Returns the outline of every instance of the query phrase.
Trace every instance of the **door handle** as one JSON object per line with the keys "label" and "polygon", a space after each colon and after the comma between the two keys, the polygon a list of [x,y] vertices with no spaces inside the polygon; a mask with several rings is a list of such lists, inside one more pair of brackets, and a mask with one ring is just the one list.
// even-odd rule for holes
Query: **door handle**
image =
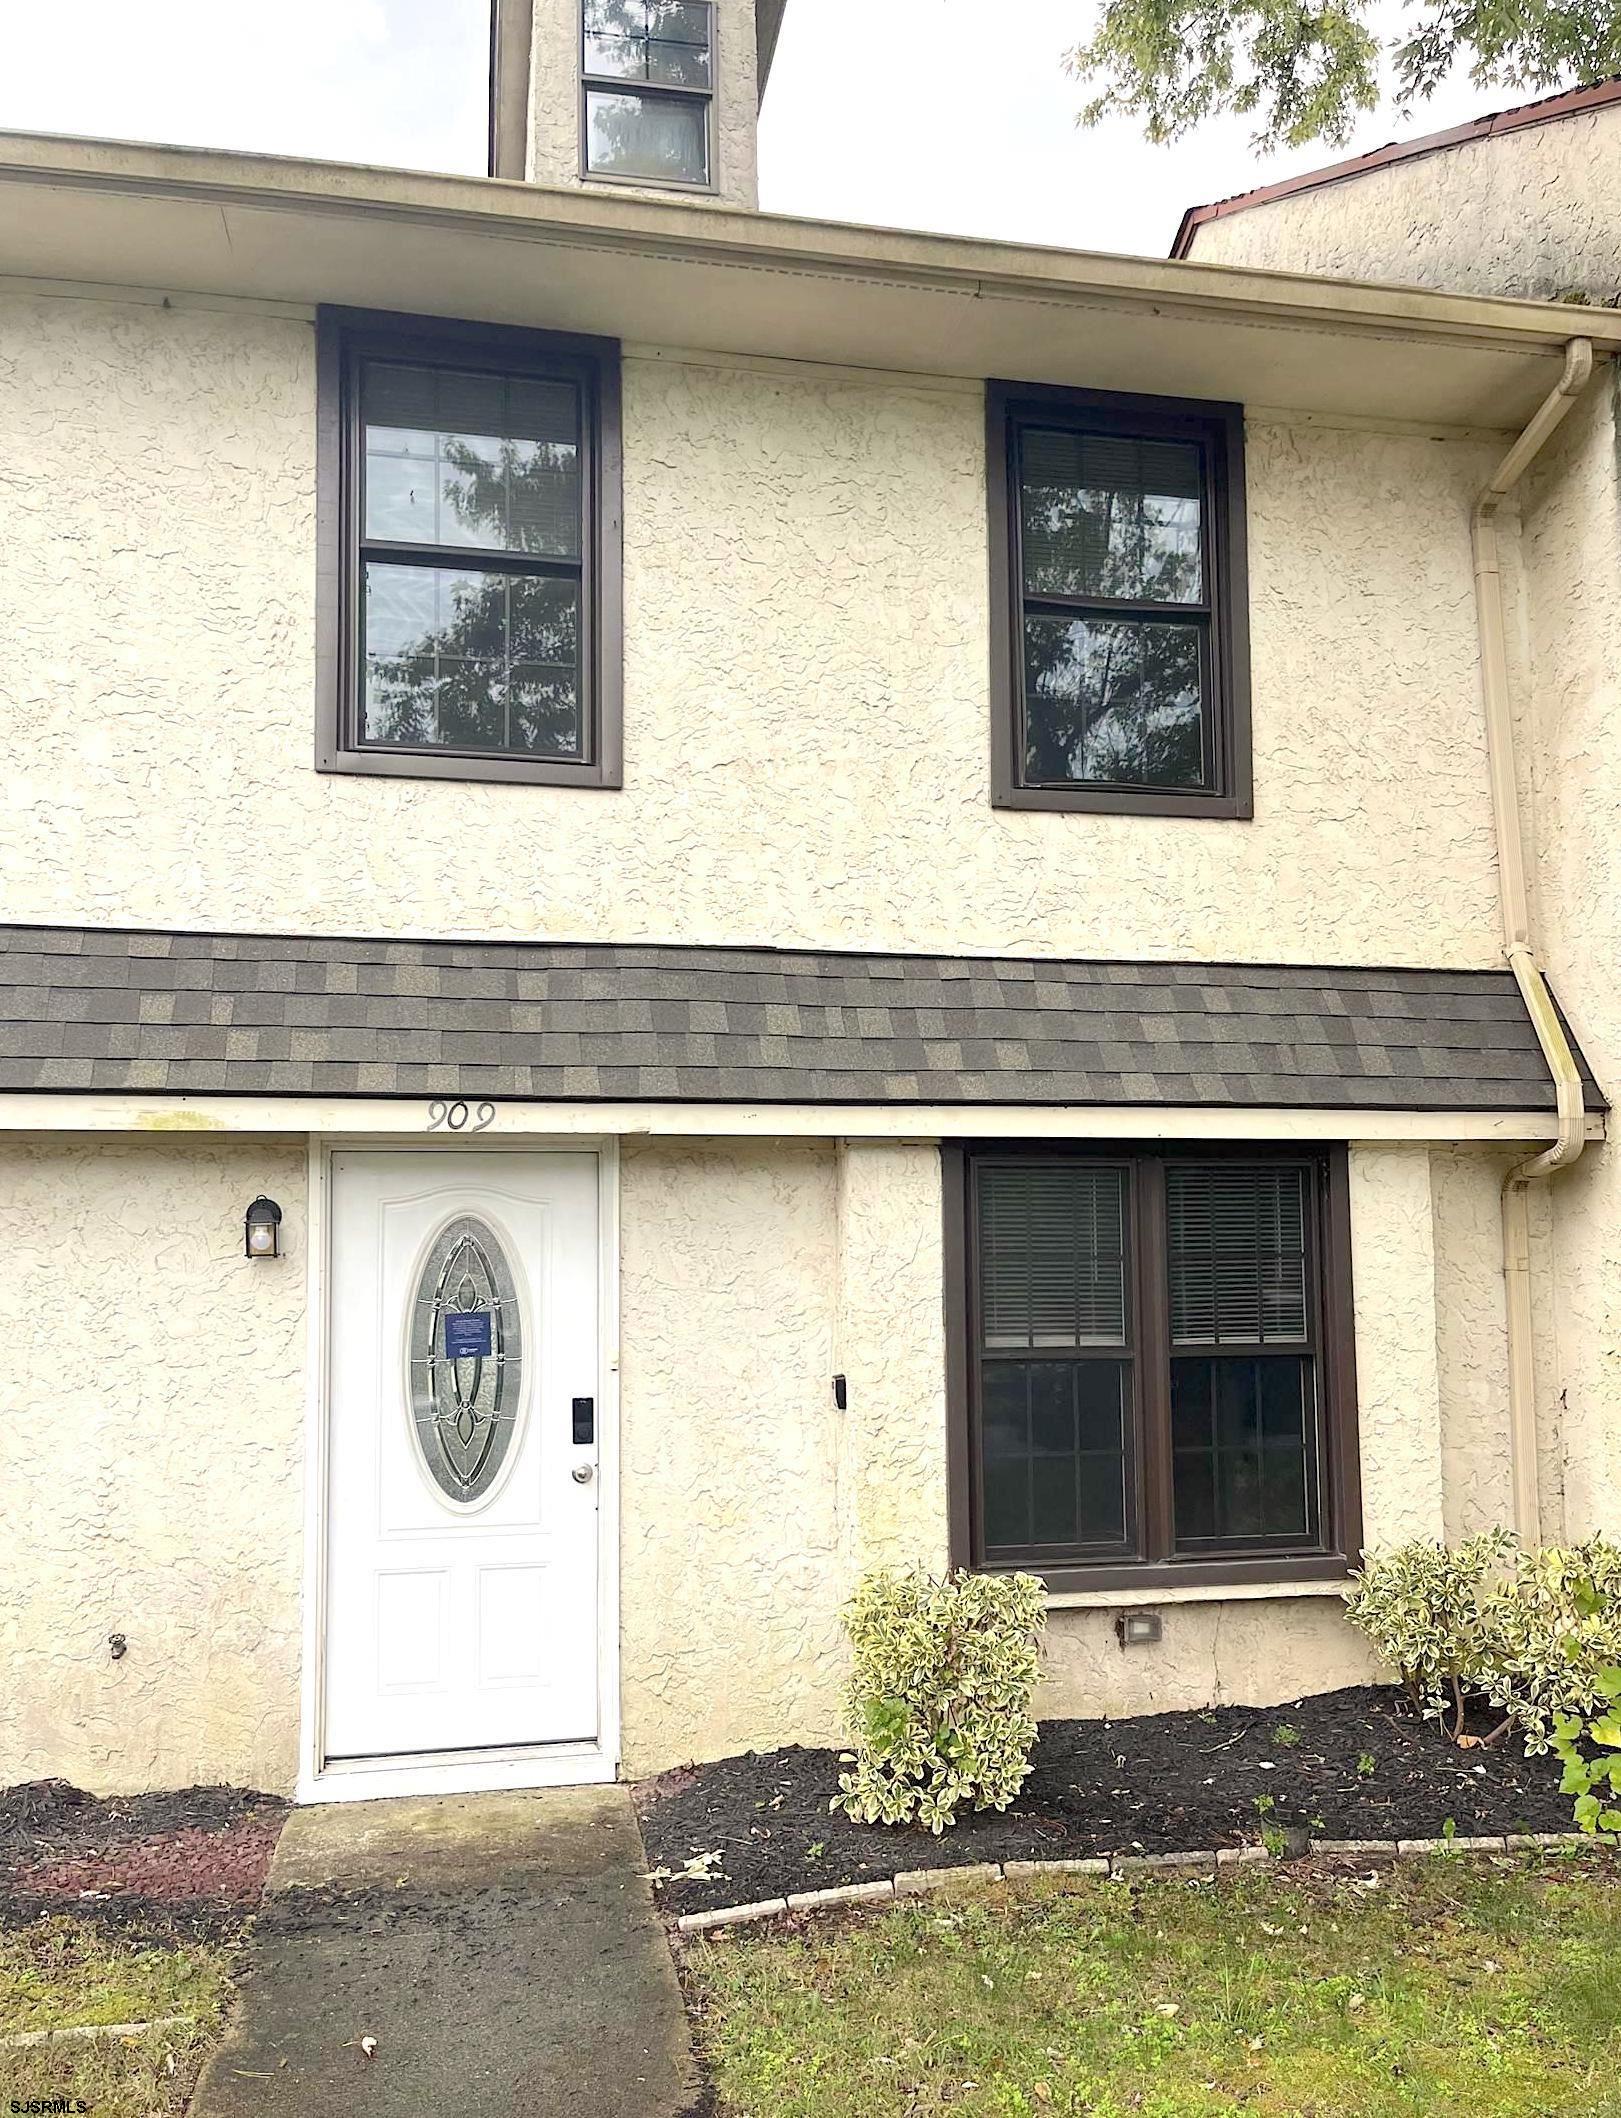
{"label": "door handle", "polygon": [[572,1469],[571,1476],[575,1484],[583,1486],[588,1484],[593,1480],[595,1473],[595,1468],[593,1464],[586,1463],[577,1465]]}

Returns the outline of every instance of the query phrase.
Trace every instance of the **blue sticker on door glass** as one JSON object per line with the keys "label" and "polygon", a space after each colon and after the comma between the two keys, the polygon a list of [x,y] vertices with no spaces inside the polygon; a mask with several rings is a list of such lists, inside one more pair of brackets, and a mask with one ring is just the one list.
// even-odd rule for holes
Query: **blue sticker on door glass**
{"label": "blue sticker on door glass", "polygon": [[452,1360],[487,1358],[492,1354],[492,1317],[488,1311],[473,1312],[449,1312],[444,1318],[445,1357]]}

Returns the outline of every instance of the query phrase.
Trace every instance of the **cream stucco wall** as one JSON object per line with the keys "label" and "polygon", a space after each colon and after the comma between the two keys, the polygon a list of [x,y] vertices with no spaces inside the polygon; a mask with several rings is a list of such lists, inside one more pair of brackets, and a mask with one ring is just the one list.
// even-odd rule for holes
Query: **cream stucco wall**
{"label": "cream stucco wall", "polygon": [[[303,1422],[306,1402],[303,1257],[305,1154],[302,1145],[12,1138],[0,1150],[0,1253],[6,1260],[5,1382],[0,1414],[0,1784],[57,1774],[100,1792],[221,1780],[285,1791],[293,1784],[298,1723]],[[271,1266],[242,1256],[242,1212],[261,1189],[282,1203],[287,1258]],[[115,1662],[107,1644],[115,1631],[126,1635],[128,1652]]]}
{"label": "cream stucco wall", "polygon": [[[714,99],[711,126],[713,192],[612,182],[613,192],[715,203],[752,209],[758,205],[757,168],[758,82],[754,0],[715,0]],[[533,30],[530,87],[530,148],[527,173],[531,181],[550,186],[600,188],[602,178],[583,179],[580,128],[581,0],[533,0]]]}
{"label": "cream stucco wall", "polygon": [[[9,526],[0,600],[14,761],[0,813],[0,905],[9,919],[335,931],[714,941],[1345,963],[1495,961],[1495,891],[1475,669],[1466,503],[1494,451],[1480,443],[1253,419],[1248,432],[1257,816],[1246,825],[992,812],[987,801],[987,615],[982,410],[974,389],[640,351],[626,359],[627,784],[622,794],[330,777],[312,772],[314,405],[310,324],[242,311],[14,296],[0,299],[0,487]],[[9,1150],[0,1205],[25,1272],[28,1386],[6,1429],[6,1503],[53,1530],[0,1592],[12,1713],[0,1731],[0,1778],[57,1770],[96,1786],[219,1777],[289,1785],[296,1731],[302,1273],[258,1274],[235,1256],[242,1204],[263,1187],[301,1219],[303,1156],[287,1148],[88,1143]],[[624,1718],[629,1769],[838,1733],[840,1601],[863,1564],[945,1552],[939,1158],[929,1145],[636,1144],[624,1153]],[[1483,1522],[1504,1486],[1493,1194],[1499,1166],[1411,1146],[1358,1150],[1352,1168],[1369,1542]],[[1615,988],[1621,788],[1611,761],[1621,654],[1614,412],[1606,395],[1576,421],[1529,499],[1524,711],[1536,734],[1542,903],[1555,979],[1601,1078],[1621,1079]],[[1170,1609],[1163,1649],[1122,1657],[1104,1612],[1058,1613],[1046,1711],[1079,1713],[1294,1694],[1366,1669],[1330,1603],[1230,1602]],[[1544,1411],[1544,1449],[1578,1527],[1613,1517],[1621,1479],[1613,1410],[1621,1323],[1621,1184],[1606,1150],[1559,1190],[1559,1327],[1543,1344],[1570,1412]],[[62,1316],[98,1357],[67,1385],[68,1450],[39,1482],[29,1435],[64,1406],[52,1363]],[[274,820],[275,888],[242,856],[246,832]],[[833,1411],[832,1373],[849,1376],[850,1412]],[[102,1660],[111,1630],[130,1635],[123,1663]]]}
{"label": "cream stucco wall", "polygon": [[[839,1740],[843,1657],[838,1608],[863,1567],[915,1559],[938,1566],[946,1559],[944,1346],[938,1150],[927,1146],[731,1146],[628,1148],[624,1168],[625,1664],[626,1765],[633,1774],[751,1747]],[[1500,1160],[1408,1146],[1352,1149],[1353,1251],[1365,1533],[1371,1549],[1507,1519],[1500,1263],[1494,1240]],[[1270,1704],[1375,1676],[1374,1662],[1331,1596],[1246,1595],[1192,1602],[1148,1595],[1052,1612],[1043,1715],[1131,1714],[1224,1702]],[[1116,1602],[1161,1609],[1165,1634],[1158,1646],[1121,1651],[1112,1627]],[[847,1374],[849,1411],[833,1411],[829,1373]]]}
{"label": "cream stucco wall", "polygon": [[[9,918],[331,932],[755,942],[927,950],[1319,962],[1484,965],[1494,960],[1494,877],[1476,677],[1465,503],[1491,452],[1477,443],[1254,421],[1248,438],[1257,815],[1247,823],[994,811],[988,802],[988,622],[983,417],[977,389],[634,353],[626,362],[626,785],[622,793],[324,775],[313,772],[314,373],[309,325],[255,315],[13,296],[0,301],[0,486],[9,528],[0,599],[14,759],[0,814],[0,902]],[[253,818],[275,820],[275,891],[242,851]]]}
{"label": "cream stucco wall", "polygon": [[1558,299],[1576,293],[1601,302],[1621,292],[1621,103],[1583,114],[1492,136],[1251,207],[1199,225],[1189,254],[1197,261],[1419,283],[1456,291]]}
{"label": "cream stucco wall", "polygon": [[1377,1674],[1366,1646],[1348,1624],[1336,1597],[1230,1599],[1157,1605],[1151,1597],[1120,1596],[1118,1606],[1159,1610],[1163,1637],[1155,1645],[1122,1647],[1114,1628],[1115,1609],[1054,1610],[1049,1621],[1044,1680],[1037,1699],[1037,1717],[1125,1717],[1227,1704],[1274,1705],[1316,1693],[1374,1681]]}
{"label": "cream stucco wall", "polygon": [[[1550,977],[1588,1059],[1613,1099],[1621,1090],[1621,704],[1621,402],[1614,371],[1602,374],[1530,480],[1524,503],[1528,647],[1535,674],[1528,714],[1530,809],[1536,851],[1536,915]],[[1621,1537],[1621,1160],[1611,1145],[1589,1150],[1575,1170],[1556,1181],[1553,1198],[1553,1397],[1559,1408],[1557,1436],[1566,1533],[1579,1537],[1599,1528]]]}
{"label": "cream stucco wall", "polygon": [[1507,1411],[1506,1317],[1502,1274],[1500,1191],[1507,1160],[1483,1153],[1436,1151],[1431,1157],[1431,1188],[1436,1229],[1434,1276],[1444,1527],[1450,1541],[1513,1521],[1512,1461]]}
{"label": "cream stucco wall", "polygon": [[[0,1229],[16,1294],[0,1468],[0,1782],[54,1772],[103,1789],[221,1779],[289,1790],[297,1749],[306,1355],[304,1151],[286,1144],[24,1139],[0,1158]],[[838,1612],[860,1570],[876,1564],[947,1559],[944,1267],[939,1151],[929,1143],[643,1142],[623,1143],[621,1200],[622,1684],[625,1771],[640,1776],[697,1757],[840,1738],[845,1659]],[[1382,1147],[1352,1150],[1354,1264],[1367,1541],[1485,1525],[1502,1488],[1500,1294],[1490,1217],[1497,1159]],[[1368,1677],[1372,1665],[1330,1598],[1240,1597],[1163,1604],[1164,1641],[1122,1653],[1107,1608],[1054,1611],[1042,1713],[1123,1714],[1228,1700],[1267,1704]],[[283,1202],[289,1256],[273,1267],[240,1257],[242,1207],[261,1188]],[[834,1408],[833,1374],[847,1376],[848,1410]],[[114,1630],[131,1644],[118,1664],[106,1652]]]}
{"label": "cream stucco wall", "polygon": [[634,1775],[683,1761],[822,1736],[836,1720],[841,1664],[837,1611],[842,1585],[838,1437],[832,1394],[837,1246],[837,1170],[831,1145],[627,1144],[622,1161],[622,1691],[625,1767]]}

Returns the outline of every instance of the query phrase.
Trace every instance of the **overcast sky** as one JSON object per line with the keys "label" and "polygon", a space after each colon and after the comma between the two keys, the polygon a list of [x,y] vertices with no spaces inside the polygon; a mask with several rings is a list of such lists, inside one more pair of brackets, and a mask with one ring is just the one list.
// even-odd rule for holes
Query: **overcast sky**
{"label": "overcast sky", "polygon": [[[1335,158],[1339,152],[1317,148],[1263,163],[1252,156],[1243,124],[1217,123],[1176,148],[1150,148],[1127,123],[1085,132],[1074,123],[1082,92],[1061,66],[1062,53],[1088,32],[1095,0],[789,0],[762,130],[762,205],[770,211],[1153,254],[1167,249],[1182,209]],[[485,151],[488,0],[129,0],[79,0],[55,6],[0,0],[0,128],[251,149],[400,166],[482,172]],[[1405,126],[1384,110],[1361,126],[1347,153],[1439,127],[1519,98],[1476,90],[1454,81]]]}

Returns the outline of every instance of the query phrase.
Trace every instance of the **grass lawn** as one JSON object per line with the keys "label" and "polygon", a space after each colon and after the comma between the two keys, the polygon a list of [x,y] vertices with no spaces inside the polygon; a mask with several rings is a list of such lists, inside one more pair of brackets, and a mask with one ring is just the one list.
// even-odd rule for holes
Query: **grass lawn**
{"label": "grass lawn", "polygon": [[880,1914],[753,1929],[691,1947],[683,1968],[703,2050],[726,2118],[919,2118],[945,2111],[1010,2118],[1374,2118],[1441,2113],[1476,2118],[1621,2118],[1621,1864],[1608,1855],[1535,1858],[1439,1855],[1360,1875],[1317,1868],[1248,1868],[1211,1881],[1095,1882],[902,1902]]}
{"label": "grass lawn", "polygon": [[201,1944],[157,1947],[118,1939],[86,1923],[62,1916],[0,1934],[0,2036],[85,2025],[145,2022],[178,2015],[192,2020],[129,2040],[104,2038],[50,2042],[24,2047],[0,2045],[0,2111],[65,2096],[101,2118],[165,2118],[184,2111],[203,2061],[220,2034],[231,1989],[229,1951]]}

